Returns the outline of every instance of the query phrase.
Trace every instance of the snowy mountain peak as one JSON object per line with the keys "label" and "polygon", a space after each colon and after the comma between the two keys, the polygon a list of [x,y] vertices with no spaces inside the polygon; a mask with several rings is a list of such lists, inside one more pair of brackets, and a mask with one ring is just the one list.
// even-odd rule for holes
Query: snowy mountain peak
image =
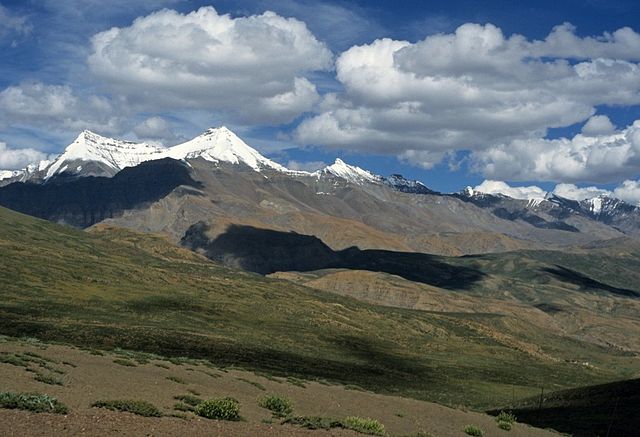
{"label": "snowy mountain peak", "polygon": [[77,162],[96,162],[115,172],[127,167],[135,166],[146,160],[157,159],[153,157],[161,152],[161,148],[144,143],[136,143],[105,137],[85,129],[46,169],[45,180],[57,174],[62,173],[68,170],[68,165]]}
{"label": "snowy mountain peak", "polygon": [[[167,157],[180,160],[199,157],[215,163],[224,162],[235,164],[244,164],[257,171],[266,168],[281,171],[287,171],[284,167],[266,158],[249,146],[230,130],[224,126],[217,128],[210,128],[197,137],[184,143],[168,148],[147,144],[109,138],[88,130],[82,131],[74,141],[52,162],[38,165],[38,171],[45,170],[42,176],[45,180],[62,173],[68,172],[80,174],[86,166],[82,163],[91,163],[87,174],[111,176],[124,168],[138,165],[143,162]],[[18,177],[17,174],[1,173],[0,178]],[[26,173],[33,173],[27,168]]]}
{"label": "snowy mountain peak", "polygon": [[360,184],[367,182],[377,182],[382,181],[380,177],[359,167],[350,165],[338,158],[337,157],[333,165],[330,165],[319,171],[324,174],[329,174],[346,180],[353,183]]}
{"label": "snowy mountain peak", "polygon": [[182,159],[195,158],[199,157],[212,162],[226,162],[234,164],[244,164],[257,171],[265,168],[280,171],[286,171],[287,169],[279,164],[264,157],[259,152],[242,141],[235,133],[223,126],[218,128],[213,128],[207,129],[204,133],[193,139],[165,150],[164,157],[168,157],[176,159]]}

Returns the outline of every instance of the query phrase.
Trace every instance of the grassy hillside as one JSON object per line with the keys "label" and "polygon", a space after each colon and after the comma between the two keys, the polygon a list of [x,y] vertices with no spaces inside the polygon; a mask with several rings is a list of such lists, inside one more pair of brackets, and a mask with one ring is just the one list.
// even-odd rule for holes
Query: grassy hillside
{"label": "grassy hillside", "polygon": [[[187,356],[209,359],[221,365],[231,365],[283,375],[324,379],[438,402],[484,408],[505,404],[513,398],[534,395],[541,386],[558,389],[609,381],[623,376],[621,372],[581,366],[533,355],[491,336],[478,326],[468,322],[469,315],[437,313],[376,306],[286,282],[222,267],[186,250],[177,249],[158,236],[137,234],[107,227],[90,234],[32,218],[0,208],[0,333],[16,336],[30,336],[80,345],[107,348],[115,347],[152,352],[168,356]],[[594,346],[574,341],[570,347],[594,351]]]}

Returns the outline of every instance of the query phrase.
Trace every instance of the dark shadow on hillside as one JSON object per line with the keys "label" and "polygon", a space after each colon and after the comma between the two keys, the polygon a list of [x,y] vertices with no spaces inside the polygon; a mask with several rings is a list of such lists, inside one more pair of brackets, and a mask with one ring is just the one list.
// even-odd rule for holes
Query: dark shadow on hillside
{"label": "dark shadow on hillside", "polygon": [[554,267],[545,268],[541,270],[551,274],[561,281],[568,282],[578,286],[585,291],[605,291],[614,294],[627,297],[640,297],[640,292],[628,289],[611,286],[593,279],[581,273],[566,268],[556,264]]}
{"label": "dark shadow on hillside", "polygon": [[[504,408],[514,412],[519,422],[542,428],[552,428],[558,431],[581,437],[612,436],[637,436],[640,428],[640,415],[637,414],[640,409],[640,379],[635,379],[607,384],[562,391],[544,395],[541,409],[539,397],[535,397],[516,403],[515,408],[508,407]],[[498,415],[499,409],[488,413]]]}
{"label": "dark shadow on hillside", "polygon": [[57,222],[61,222],[79,227],[88,227],[107,218],[117,217],[125,210],[135,208],[159,200],[167,195],[180,185],[199,188],[200,184],[191,178],[188,168],[182,162],[167,158],[165,159],[145,162],[137,166],[124,169],[111,178],[90,176],[81,178],[60,177],[43,184],[19,182],[0,188],[0,205],[25,214]]}
{"label": "dark shadow on hillside", "polygon": [[231,266],[265,275],[279,271],[310,271],[331,268],[339,268],[380,272],[396,275],[409,280],[449,289],[468,289],[485,275],[480,271],[472,268],[448,264],[439,257],[427,254],[378,250],[364,250],[354,247],[339,251],[334,251],[315,236],[257,228],[249,226],[232,225],[222,234],[211,241],[206,234],[210,226],[203,222],[198,222],[189,228],[182,239],[181,244],[188,248],[202,252],[209,258]]}

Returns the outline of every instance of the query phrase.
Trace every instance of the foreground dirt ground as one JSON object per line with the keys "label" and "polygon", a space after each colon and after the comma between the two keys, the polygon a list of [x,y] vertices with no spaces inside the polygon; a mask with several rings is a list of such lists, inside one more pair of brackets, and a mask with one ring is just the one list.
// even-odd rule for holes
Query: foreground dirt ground
{"label": "foreground dirt ground", "polygon": [[[204,363],[190,362],[177,363],[157,358],[137,361],[141,356],[116,351],[112,352],[87,351],[67,346],[3,339],[0,343],[0,357],[16,354],[44,361],[46,367],[34,362],[24,367],[0,361],[0,391],[39,392],[55,396],[70,408],[68,415],[43,414],[0,409],[0,436],[76,435],[81,436],[167,436],[178,435],[201,436],[354,436],[363,435],[344,430],[308,430],[282,424],[272,418],[270,412],[258,406],[257,400],[266,393],[288,396],[293,402],[295,415],[343,418],[351,415],[375,418],[384,424],[389,435],[416,435],[419,431],[434,436],[464,436],[463,427],[471,424],[482,427],[485,436],[558,436],[556,432],[532,428],[519,423],[509,432],[498,429],[492,417],[479,413],[449,408],[436,404],[398,397],[381,395],[347,387],[261,375],[236,369],[220,369]],[[174,410],[175,396],[196,393],[202,398],[232,396],[240,402],[241,422],[224,422],[206,419]],[[96,400],[141,400],[151,402],[167,414],[185,414],[184,418],[176,417],[151,418],[90,407]],[[57,378],[63,385],[52,385],[34,380],[35,371]]]}

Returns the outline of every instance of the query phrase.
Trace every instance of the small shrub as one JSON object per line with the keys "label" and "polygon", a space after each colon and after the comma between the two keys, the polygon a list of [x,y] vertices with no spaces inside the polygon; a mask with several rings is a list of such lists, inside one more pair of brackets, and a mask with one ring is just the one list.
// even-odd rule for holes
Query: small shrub
{"label": "small shrub", "polygon": [[298,378],[292,377],[288,377],[286,381],[291,384],[302,388],[306,388],[305,381]]}
{"label": "small shrub", "polygon": [[166,369],[170,369],[170,366],[167,365],[163,363],[154,363],[155,366]]}
{"label": "small shrub", "polygon": [[194,407],[186,404],[182,402],[177,402],[179,403],[174,404],[174,410],[182,411],[187,412],[192,412],[196,409]]}
{"label": "small shrub", "polygon": [[484,434],[481,428],[478,427],[474,425],[468,425],[464,427],[464,432],[469,435],[475,437],[482,437]]}
{"label": "small shrub", "polygon": [[119,359],[114,359],[113,362],[120,365],[130,367],[136,367],[136,364],[128,359],[118,358]]}
{"label": "small shrub", "polygon": [[498,423],[498,427],[503,430],[509,431],[511,430],[513,426],[512,423],[508,422],[500,421]]}
{"label": "small shrub", "polygon": [[28,361],[21,357],[17,355],[13,354],[6,354],[4,353],[0,355],[0,363],[3,363],[12,365],[20,367],[24,367],[28,366]]}
{"label": "small shrub", "polygon": [[179,400],[190,406],[196,406],[203,401],[201,398],[191,395],[178,395],[173,397],[175,398],[173,399]]}
{"label": "small shrub", "polygon": [[361,391],[366,391],[365,389],[357,385],[349,384],[345,385],[342,387],[346,390]]}
{"label": "small shrub", "polygon": [[128,400],[113,400],[105,401],[104,400],[95,402],[92,407],[111,409],[109,410],[128,412],[142,416],[149,417],[161,417],[163,414],[157,407],[150,403],[144,401]]}
{"label": "small shrub", "polygon": [[241,377],[237,377],[236,379],[249,384],[253,386],[262,391],[266,391],[266,388],[261,384],[257,382],[246,379]]}
{"label": "small shrub", "polygon": [[260,407],[262,407],[272,411],[273,415],[277,417],[285,417],[289,415],[293,412],[293,406],[291,400],[283,396],[273,395],[268,395],[261,398],[258,403]]}
{"label": "small shrub", "polygon": [[511,412],[503,411],[502,410],[496,418],[497,423],[503,422],[511,424],[515,423],[517,419],[515,415]]}
{"label": "small shrub", "polygon": [[211,419],[236,421],[240,419],[239,410],[239,404],[237,400],[228,397],[226,398],[215,398],[203,401],[195,408],[195,413],[200,416]]}
{"label": "small shrub", "polygon": [[296,425],[304,428],[313,430],[317,429],[321,429],[342,428],[343,426],[342,421],[337,419],[324,417],[314,416],[301,416],[297,417],[289,417],[282,421],[282,424],[287,424]]}
{"label": "small shrub", "polygon": [[199,396],[201,393],[193,389],[187,389],[188,392],[194,395]]}
{"label": "small shrub", "polygon": [[165,379],[181,384],[186,384],[186,382],[182,379],[178,377],[174,376],[169,376]]}
{"label": "small shrub", "polygon": [[348,416],[343,421],[343,426],[347,429],[366,434],[382,436],[386,433],[383,425],[378,421],[374,419],[368,418],[363,418],[355,416]]}
{"label": "small shrub", "polygon": [[37,373],[34,377],[35,380],[49,385],[63,385],[63,381],[51,375],[46,375],[41,373]]}
{"label": "small shrub", "polygon": [[55,398],[45,394],[35,393],[26,393],[0,392],[0,408],[26,410],[38,413],[45,412],[49,413],[64,414],[68,413],[68,407]]}

